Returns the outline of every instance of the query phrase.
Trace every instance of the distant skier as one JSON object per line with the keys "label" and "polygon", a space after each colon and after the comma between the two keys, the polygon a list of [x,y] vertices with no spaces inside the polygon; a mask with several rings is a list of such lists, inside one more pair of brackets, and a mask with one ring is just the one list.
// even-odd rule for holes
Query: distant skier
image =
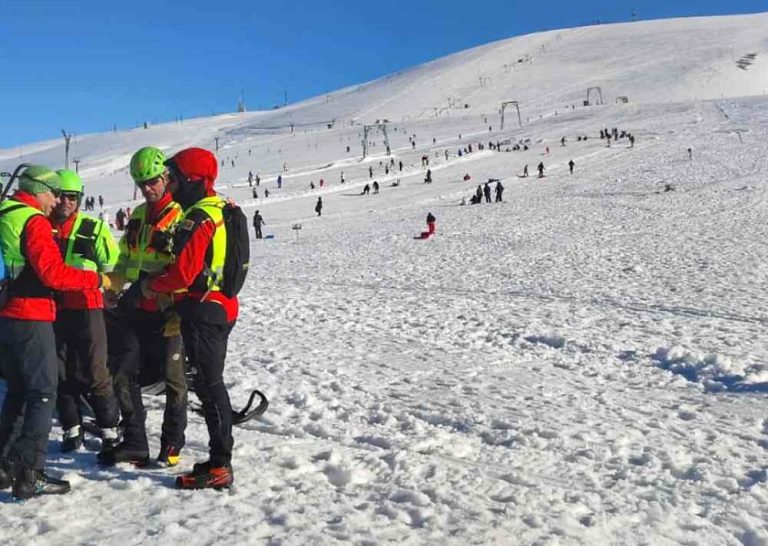
{"label": "distant skier", "polygon": [[126,216],[125,211],[121,208],[119,208],[116,214],[115,221],[116,219],[116,227],[119,231],[123,231],[125,228],[125,224]]}
{"label": "distant skier", "polygon": [[253,187],[252,192],[252,196],[254,199],[258,199],[258,195],[257,188],[255,187]]}
{"label": "distant skier", "polygon": [[541,178],[545,176],[544,173],[545,168],[543,162],[540,162],[537,167],[538,171],[538,177]]}
{"label": "distant skier", "polygon": [[489,182],[486,182],[483,187],[483,191],[485,198],[486,203],[491,203],[491,188],[489,184]]}
{"label": "distant skier", "polygon": [[425,179],[424,178],[424,183],[432,183],[432,176],[431,169],[427,169]]}
{"label": "distant skier", "polygon": [[259,210],[256,210],[253,217],[253,226],[255,231],[255,235],[256,239],[262,239],[262,231],[261,226],[265,224],[261,215],[260,216]]}
{"label": "distant skier", "polygon": [[372,178],[373,176],[373,170],[372,166],[369,166],[369,178]]}
{"label": "distant skier", "polygon": [[362,195],[368,195],[370,192],[370,186],[367,182],[363,188]]}
{"label": "distant skier", "polygon": [[526,164],[523,171],[522,177],[524,177],[524,178],[529,176],[528,165]]}
{"label": "distant skier", "polygon": [[475,195],[476,201],[477,203],[481,203],[483,198],[483,189],[482,185],[478,185],[476,191]]}
{"label": "distant skier", "polygon": [[[98,196],[99,204],[100,208],[103,208],[104,204],[104,199],[102,195],[100,195]],[[690,147],[689,150],[690,152]]]}
{"label": "distant skier", "polygon": [[277,182],[277,187],[279,190],[282,186],[282,175],[278,175]]}
{"label": "distant skier", "polygon": [[575,166],[575,162],[571,159],[568,163],[570,174],[573,174],[574,166]]}
{"label": "distant skier", "polygon": [[501,180],[498,180],[495,187],[495,201],[498,202],[502,202],[502,197],[504,189],[503,184],[502,186]]}
{"label": "distant skier", "polygon": [[321,217],[322,207],[323,209],[322,197],[318,197],[318,200],[315,206],[315,211],[319,217],[320,215]]}
{"label": "distant skier", "polygon": [[379,192],[379,183],[376,181],[374,181],[372,186],[373,188],[373,192],[374,194],[378,194]]}
{"label": "distant skier", "polygon": [[689,161],[692,161],[692,149],[690,146],[688,149],[687,147],[687,152]]}

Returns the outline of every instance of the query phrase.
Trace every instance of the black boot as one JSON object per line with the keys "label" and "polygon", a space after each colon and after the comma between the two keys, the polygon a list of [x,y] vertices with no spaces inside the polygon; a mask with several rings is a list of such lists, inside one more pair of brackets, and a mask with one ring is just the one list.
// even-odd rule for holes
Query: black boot
{"label": "black boot", "polygon": [[47,475],[44,471],[32,469],[21,465],[18,465],[15,471],[15,477],[12,490],[13,497],[20,500],[25,500],[40,495],[59,495],[69,493],[71,489],[68,481],[57,479]]}
{"label": "black boot", "polygon": [[83,432],[81,426],[76,426],[69,429],[65,430],[62,441],[61,448],[61,452],[64,453],[75,451],[81,447],[83,442]]}
{"label": "black boot", "polygon": [[109,450],[102,450],[97,456],[98,463],[104,466],[113,466],[118,463],[127,462],[131,463],[138,467],[143,467],[149,465],[149,453],[147,449],[136,449],[125,445],[125,441],[115,446]]}
{"label": "black boot", "polygon": [[120,437],[117,428],[110,428],[106,429],[102,428],[101,431],[101,449],[100,454],[109,451],[113,451],[120,443]]}
{"label": "black boot", "polygon": [[4,490],[12,486],[13,480],[13,467],[11,463],[8,459],[4,457],[0,462],[0,490]]}

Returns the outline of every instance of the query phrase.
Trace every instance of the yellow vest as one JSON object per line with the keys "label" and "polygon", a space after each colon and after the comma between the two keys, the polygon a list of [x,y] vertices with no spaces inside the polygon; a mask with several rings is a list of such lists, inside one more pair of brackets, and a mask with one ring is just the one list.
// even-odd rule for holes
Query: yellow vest
{"label": "yellow vest", "polygon": [[76,216],[71,231],[64,248],[64,260],[66,264],[81,270],[108,272],[112,270],[118,258],[119,249],[108,227],[104,221],[93,218],[80,212],[75,212]]}
{"label": "yellow vest", "polygon": [[204,271],[194,280],[191,290],[220,291],[223,280],[223,272],[226,256],[226,250],[227,236],[223,220],[223,209],[226,204],[225,200],[218,196],[210,196],[199,201],[190,207],[185,213],[182,222],[198,210],[205,213],[215,225],[215,232],[210,246],[206,254]]}
{"label": "yellow vest", "polygon": [[173,231],[182,216],[182,209],[178,203],[171,201],[162,211],[155,222],[151,224],[146,222],[146,215],[147,207],[146,203],[138,206],[132,213],[127,226],[125,235],[120,240],[120,253],[115,271],[123,275],[129,283],[139,279],[141,272],[152,274],[162,271],[172,260],[171,248]]}
{"label": "yellow vest", "polygon": [[15,200],[9,199],[0,204],[0,248],[6,271],[6,277],[10,279],[17,279],[28,263],[22,252],[21,245],[21,236],[27,222],[31,217],[43,214],[40,210]]}

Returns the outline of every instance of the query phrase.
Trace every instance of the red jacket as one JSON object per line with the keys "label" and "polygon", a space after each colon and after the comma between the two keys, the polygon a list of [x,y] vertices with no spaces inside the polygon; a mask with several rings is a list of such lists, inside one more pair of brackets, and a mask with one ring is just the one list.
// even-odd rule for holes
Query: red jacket
{"label": "red jacket", "polygon": [[[95,288],[78,291],[63,292],[57,295],[57,302],[59,305],[59,309],[78,310],[103,309],[104,305],[101,289]],[[55,226],[57,232],[54,236],[54,240],[58,245],[61,250],[62,257],[64,257],[68,240],[78,212],[74,212],[63,223]]]}
{"label": "red jacket", "polygon": [[[52,226],[47,216],[35,215],[29,219],[22,234],[22,252],[33,272],[45,287],[60,291],[95,289],[100,285],[100,279],[97,273],[90,271],[83,271],[67,266],[64,262],[52,235]],[[56,317],[56,307],[52,293],[50,297],[10,297],[5,307],[0,312],[0,316],[17,319],[53,322]],[[36,208],[40,208],[34,196],[22,191],[16,191],[12,199]]]}
{"label": "red jacket", "polygon": [[[192,285],[195,279],[204,270],[206,251],[211,243],[215,230],[214,222],[206,221],[198,225],[174,262],[161,274],[151,279],[148,286],[150,290],[160,293],[170,293],[180,289],[188,288]],[[238,317],[239,305],[237,297],[229,298],[219,291],[211,291],[206,295],[200,292],[186,292],[183,296],[200,302],[205,295],[205,302],[213,302],[222,306],[227,316],[227,322],[232,322]]]}

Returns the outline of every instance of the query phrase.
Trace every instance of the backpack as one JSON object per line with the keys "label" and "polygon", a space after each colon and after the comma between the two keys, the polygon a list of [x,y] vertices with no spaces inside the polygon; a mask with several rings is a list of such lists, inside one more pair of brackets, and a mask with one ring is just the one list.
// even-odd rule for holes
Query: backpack
{"label": "backpack", "polygon": [[227,203],[222,210],[223,221],[226,232],[226,256],[223,269],[221,290],[224,295],[231,298],[239,293],[245,281],[248,272],[250,255],[249,227],[247,218],[240,207],[231,203]]}

